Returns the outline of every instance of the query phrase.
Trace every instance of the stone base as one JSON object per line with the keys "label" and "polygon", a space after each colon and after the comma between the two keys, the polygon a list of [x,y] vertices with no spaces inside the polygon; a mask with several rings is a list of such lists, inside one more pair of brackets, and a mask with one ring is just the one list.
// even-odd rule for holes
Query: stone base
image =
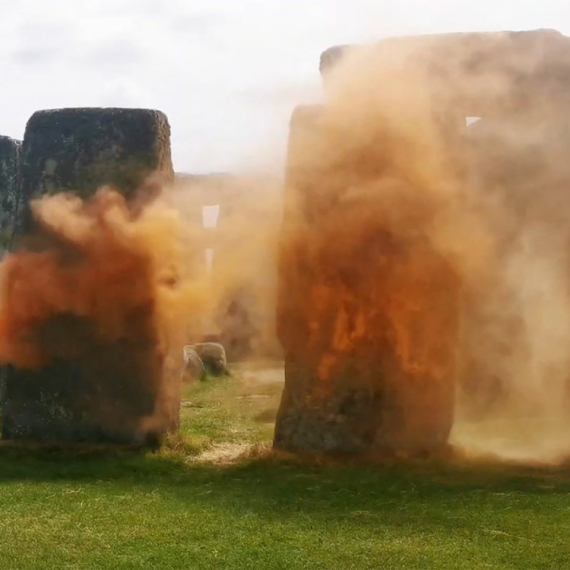
{"label": "stone base", "polygon": [[114,345],[98,345],[97,350],[76,359],[59,360],[39,371],[27,371],[9,367],[5,367],[2,400],[2,439],[7,440],[27,440],[39,442],[78,443],[110,443],[140,445],[157,445],[168,432],[177,428],[179,421],[180,391],[180,379],[170,371],[164,372],[164,360],[158,351],[150,346],[139,348],[118,343]]}
{"label": "stone base", "polygon": [[396,455],[419,456],[436,453],[446,448],[454,417],[455,388],[451,374],[439,379],[431,376],[411,378],[401,373],[373,373],[380,358],[339,375],[324,389],[320,381],[318,368],[297,364],[292,356],[285,361],[286,383],[275,428],[274,447],[292,452],[362,456],[392,456]]}

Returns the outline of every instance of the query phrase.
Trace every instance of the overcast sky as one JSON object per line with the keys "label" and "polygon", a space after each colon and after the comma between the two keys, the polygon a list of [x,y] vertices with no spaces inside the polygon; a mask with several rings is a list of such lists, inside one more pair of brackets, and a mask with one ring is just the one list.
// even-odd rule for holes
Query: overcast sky
{"label": "overcast sky", "polygon": [[0,133],[21,139],[28,117],[37,109],[76,106],[108,106],[151,107],[163,110],[170,118],[175,169],[188,172],[237,171],[278,166],[284,150],[289,116],[294,104],[315,101],[320,97],[319,56],[324,49],[337,43],[364,42],[392,35],[457,31],[516,30],[551,27],[570,34],[570,0],[137,0],[0,0]]}

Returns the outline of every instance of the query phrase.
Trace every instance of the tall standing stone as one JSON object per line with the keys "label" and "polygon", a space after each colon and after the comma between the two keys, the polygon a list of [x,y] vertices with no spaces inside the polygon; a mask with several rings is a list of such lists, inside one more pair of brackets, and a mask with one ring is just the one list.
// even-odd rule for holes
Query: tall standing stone
{"label": "tall standing stone", "polygon": [[8,137],[0,136],[0,251],[4,252],[8,247],[12,236],[20,194],[19,181],[19,159],[21,143]]}
{"label": "tall standing stone", "polygon": [[301,452],[357,454],[425,453],[441,449],[446,443],[452,424],[454,408],[454,356],[458,333],[459,295],[458,278],[447,260],[437,253],[421,233],[402,236],[386,227],[380,195],[350,192],[343,179],[358,188],[359,182],[366,183],[365,156],[355,163],[339,158],[328,163],[319,149],[326,147],[332,134],[321,130],[321,107],[300,107],[295,110],[291,124],[284,218],[281,233],[277,319],[278,336],[285,352],[285,387],[277,419],[274,443],[278,448]]}
{"label": "tall standing stone", "polygon": [[[8,366],[2,409],[2,439],[26,439],[39,441],[153,443],[178,423],[180,395],[179,388],[180,377],[169,369],[167,354],[158,341],[154,305],[150,303],[131,315],[129,334],[112,342],[98,336],[87,319],[74,315],[60,315],[44,326],[43,334],[48,340],[59,332],[65,339],[73,335],[84,335],[83,351],[74,358],[55,358],[41,370],[24,370]],[[38,233],[28,208],[32,199],[64,191],[88,200],[103,185],[112,185],[131,203],[141,199],[137,192],[149,175],[158,173],[166,182],[173,179],[170,144],[170,128],[166,116],[159,111],[139,109],[64,109],[36,112],[28,122],[22,149],[22,173],[23,204],[19,239],[26,240]]]}

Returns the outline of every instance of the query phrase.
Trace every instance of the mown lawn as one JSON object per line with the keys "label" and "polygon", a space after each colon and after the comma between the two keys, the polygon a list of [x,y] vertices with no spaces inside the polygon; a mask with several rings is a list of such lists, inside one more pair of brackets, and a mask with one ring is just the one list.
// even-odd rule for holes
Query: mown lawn
{"label": "mown lawn", "polygon": [[[271,423],[281,386],[271,381],[256,386],[239,373],[232,379],[199,384],[186,391],[183,428],[184,437],[170,443],[169,448],[155,454],[43,451],[31,454],[11,449],[0,449],[0,570],[79,569],[403,569],[570,569],[570,470],[438,463],[364,467],[307,464],[269,456],[263,451],[271,437]],[[248,454],[245,444],[255,445]]]}

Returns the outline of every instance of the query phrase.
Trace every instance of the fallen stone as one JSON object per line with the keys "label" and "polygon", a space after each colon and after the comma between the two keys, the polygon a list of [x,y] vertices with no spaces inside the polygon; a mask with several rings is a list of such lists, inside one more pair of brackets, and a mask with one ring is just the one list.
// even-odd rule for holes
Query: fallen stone
{"label": "fallen stone", "polygon": [[215,343],[201,343],[188,347],[196,353],[201,360],[207,372],[216,375],[221,375],[228,372],[225,349],[221,344]]}
{"label": "fallen stone", "polygon": [[184,364],[183,377],[185,381],[200,380],[206,375],[206,369],[202,360],[196,351],[190,346],[184,346]]}

